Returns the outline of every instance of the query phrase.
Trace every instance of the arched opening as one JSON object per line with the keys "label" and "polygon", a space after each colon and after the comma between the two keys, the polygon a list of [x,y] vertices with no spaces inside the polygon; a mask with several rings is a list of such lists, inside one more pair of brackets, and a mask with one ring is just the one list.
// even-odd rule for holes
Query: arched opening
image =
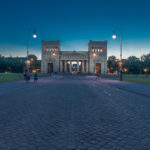
{"label": "arched opening", "polygon": [[96,63],[95,66],[95,73],[99,73],[100,75],[101,71],[101,64],[100,63]]}
{"label": "arched opening", "polygon": [[48,63],[48,73],[53,73],[53,63]]}
{"label": "arched opening", "polygon": [[77,61],[72,61],[72,73],[77,73]]}

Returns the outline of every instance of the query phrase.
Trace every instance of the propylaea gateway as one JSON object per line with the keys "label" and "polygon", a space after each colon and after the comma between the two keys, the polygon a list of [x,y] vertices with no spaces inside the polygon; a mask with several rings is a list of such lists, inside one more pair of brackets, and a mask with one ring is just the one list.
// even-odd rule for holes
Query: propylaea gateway
{"label": "propylaea gateway", "polygon": [[41,72],[44,73],[60,73],[58,72],[65,73],[72,73],[74,72],[79,73],[77,72],[84,73],[92,73],[92,74],[96,73],[105,74],[107,71],[107,41],[94,41],[90,40],[88,44],[88,51],[61,51],[61,45],[60,41],[42,41],[42,55]]}

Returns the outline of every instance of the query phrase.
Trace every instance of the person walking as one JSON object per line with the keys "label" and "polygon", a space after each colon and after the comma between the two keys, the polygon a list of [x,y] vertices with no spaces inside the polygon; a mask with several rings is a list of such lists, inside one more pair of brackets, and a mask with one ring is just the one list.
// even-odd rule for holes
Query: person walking
{"label": "person walking", "polygon": [[26,74],[26,81],[29,82],[30,80],[30,73],[28,71]]}
{"label": "person walking", "polygon": [[34,75],[34,82],[37,82],[38,78],[38,74],[36,72]]}

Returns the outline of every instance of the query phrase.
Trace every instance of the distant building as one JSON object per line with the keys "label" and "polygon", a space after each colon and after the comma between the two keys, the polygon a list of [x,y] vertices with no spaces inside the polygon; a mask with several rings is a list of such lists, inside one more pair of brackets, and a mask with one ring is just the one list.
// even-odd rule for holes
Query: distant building
{"label": "distant building", "polygon": [[12,61],[14,61],[14,59],[18,59],[17,58],[25,62],[27,59],[26,57],[5,57],[5,59]]}
{"label": "distant building", "polygon": [[[26,60],[27,62],[27,57],[5,57],[5,59],[12,61],[16,60],[14,59],[19,59],[25,62]],[[28,57],[28,58],[32,63],[32,61],[36,61],[37,59],[37,58],[34,54],[30,54]]]}
{"label": "distant building", "polygon": [[60,41],[42,41],[42,54],[41,71],[42,73],[61,72],[68,72],[72,73],[72,72],[91,73],[102,73],[102,74],[106,73],[107,69],[107,41],[89,41],[88,46],[88,51],[61,51],[61,45]]}

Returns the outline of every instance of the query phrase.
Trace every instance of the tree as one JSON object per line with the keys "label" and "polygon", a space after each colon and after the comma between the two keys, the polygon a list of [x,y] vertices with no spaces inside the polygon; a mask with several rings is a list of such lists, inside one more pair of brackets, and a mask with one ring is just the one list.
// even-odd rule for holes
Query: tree
{"label": "tree", "polygon": [[[6,57],[6,58],[0,55],[0,72],[2,73],[7,71],[9,72],[18,73],[22,73],[24,72],[25,64],[25,60],[27,60],[22,58],[16,57]],[[33,58],[34,59],[29,61],[31,61],[31,69],[37,68],[35,69],[40,69],[41,65],[41,61],[39,59],[38,61],[36,56],[32,54],[33,55],[29,55],[29,59]]]}
{"label": "tree", "polygon": [[112,74],[113,73],[116,71],[118,71],[118,63],[115,61],[117,60],[115,56],[109,56],[108,61],[108,68]]}
{"label": "tree", "polygon": [[38,60],[31,62],[31,66],[30,64],[31,69],[36,69],[34,68],[39,69],[41,68],[41,60]]}
{"label": "tree", "polygon": [[18,57],[19,58],[12,58],[14,57],[10,58],[12,57],[6,58],[0,55],[0,70],[1,74],[3,72],[9,71],[8,72],[18,73],[22,73],[24,70],[25,62]]}
{"label": "tree", "polygon": [[12,63],[11,72],[18,73],[23,73],[25,64],[24,61],[20,60],[22,59],[17,58],[16,57]]}
{"label": "tree", "polygon": [[148,68],[150,72],[150,52],[149,54],[141,56],[142,70],[145,68]]}
{"label": "tree", "polygon": [[141,71],[141,61],[139,60],[140,59],[134,56],[130,56],[130,58],[129,56],[126,63],[128,63],[126,65],[128,69],[129,73],[131,73],[136,74],[141,73],[142,69]]}
{"label": "tree", "polygon": [[28,59],[31,61],[36,61],[37,60],[37,56],[33,55],[35,54],[30,54],[29,56],[28,54]]}
{"label": "tree", "polygon": [[33,69],[40,69],[41,67],[41,61],[39,60],[37,60],[37,56],[33,55],[35,54],[30,54],[28,57],[28,58],[30,61],[30,67],[31,71]]}

